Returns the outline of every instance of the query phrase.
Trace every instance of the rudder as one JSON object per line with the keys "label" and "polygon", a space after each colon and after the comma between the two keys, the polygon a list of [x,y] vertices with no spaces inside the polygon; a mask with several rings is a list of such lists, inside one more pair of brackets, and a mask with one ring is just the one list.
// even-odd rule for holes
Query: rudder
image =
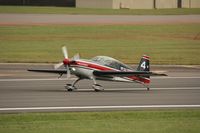
{"label": "rudder", "polygon": [[137,71],[150,71],[150,59],[149,61],[150,57],[146,55],[143,55],[140,61],[139,66],[138,65]]}
{"label": "rudder", "polygon": [[[146,55],[143,55],[138,66],[137,71],[150,71],[150,57]],[[139,77],[145,80],[147,82],[142,81],[145,83],[150,83],[150,76],[141,76],[143,77]]]}

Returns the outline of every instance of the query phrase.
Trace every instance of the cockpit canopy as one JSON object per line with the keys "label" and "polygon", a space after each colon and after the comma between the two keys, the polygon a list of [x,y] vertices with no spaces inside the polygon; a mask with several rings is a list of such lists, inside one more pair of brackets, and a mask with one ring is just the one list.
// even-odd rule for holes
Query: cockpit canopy
{"label": "cockpit canopy", "polygon": [[130,71],[134,70],[130,67],[124,64],[117,60],[107,56],[97,56],[91,59],[91,61],[92,61],[101,65],[102,65],[116,69],[122,71]]}

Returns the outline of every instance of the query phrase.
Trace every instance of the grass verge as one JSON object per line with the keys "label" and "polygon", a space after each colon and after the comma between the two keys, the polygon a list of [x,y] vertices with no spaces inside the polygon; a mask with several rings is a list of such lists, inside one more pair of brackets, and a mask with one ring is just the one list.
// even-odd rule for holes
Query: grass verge
{"label": "grass verge", "polygon": [[104,25],[94,26],[68,26],[62,25],[54,26],[0,26],[0,62],[60,62],[63,58],[61,51],[61,47],[65,44],[68,48],[70,57],[77,53],[81,54],[82,58],[90,58],[99,55],[105,55],[113,57],[127,63],[138,63],[140,57],[144,54],[150,55],[153,64],[177,64],[200,65],[200,55],[200,28],[199,24],[187,24],[185,25],[118,25],[108,26]]}
{"label": "grass verge", "polygon": [[79,112],[73,113],[35,113],[13,114],[0,114],[0,132],[5,133],[40,133],[53,133],[57,132],[62,133],[70,132],[77,133],[94,133],[92,132],[99,133],[105,132],[114,133],[162,133],[167,133],[171,132],[176,133],[200,133],[200,127],[199,125],[200,121],[200,109],[189,109],[185,110],[183,109],[181,110],[172,110],[150,111],[134,111],[112,112],[87,112],[77,113]]}
{"label": "grass verge", "polygon": [[49,14],[86,14],[105,15],[181,15],[196,14],[200,14],[200,8],[195,8],[187,9],[181,8],[183,9],[130,9],[132,10],[126,9],[98,9],[76,8],[58,7],[52,7],[26,6],[0,6],[0,13],[27,13],[42,14],[40,13]]}

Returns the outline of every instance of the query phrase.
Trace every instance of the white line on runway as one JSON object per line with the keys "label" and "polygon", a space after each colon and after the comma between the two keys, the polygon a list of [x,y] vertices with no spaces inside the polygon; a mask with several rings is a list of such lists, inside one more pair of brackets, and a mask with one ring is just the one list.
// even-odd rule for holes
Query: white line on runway
{"label": "white line on runway", "polygon": [[58,79],[60,78],[50,78],[46,79],[0,79],[0,82],[11,81],[50,81],[63,80],[76,80],[77,78],[64,79],[62,78]]}
{"label": "white line on runway", "polygon": [[169,76],[165,77],[150,77],[153,79],[199,79],[200,77],[172,77]]}
{"label": "white line on runway", "polygon": [[172,87],[170,88],[149,88],[152,90],[188,90],[192,89],[195,90],[199,90],[200,88],[200,87]]}
{"label": "white line on runway", "polygon": [[[72,78],[68,79],[60,78],[61,79],[55,78],[48,78],[46,79],[0,79],[0,82],[11,81],[49,81],[64,80],[75,80],[78,78]],[[200,79],[200,77],[152,77],[152,79]]]}
{"label": "white line on runway", "polygon": [[[172,88],[168,87],[170,88],[150,88],[150,90],[200,90],[200,87],[170,87]],[[108,88],[104,90],[107,91],[133,91],[142,90],[146,90],[146,88],[141,88],[143,87],[139,88],[133,88],[135,87],[131,88],[116,88],[112,89],[114,88]],[[93,89],[80,89],[77,91],[90,91]]]}
{"label": "white line on runway", "polygon": [[82,109],[129,109],[146,108],[199,108],[200,106],[200,105],[140,105],[138,106],[132,105],[128,106],[82,106],[66,107],[32,107],[16,108],[0,108],[0,111],[15,111],[36,110],[65,110]]}

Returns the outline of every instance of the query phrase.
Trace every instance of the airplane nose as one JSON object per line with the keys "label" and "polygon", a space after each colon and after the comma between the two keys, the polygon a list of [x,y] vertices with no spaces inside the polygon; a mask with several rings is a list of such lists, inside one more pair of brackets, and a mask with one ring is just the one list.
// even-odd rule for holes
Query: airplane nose
{"label": "airplane nose", "polygon": [[64,65],[69,65],[70,64],[70,60],[68,59],[64,59],[63,62]]}

